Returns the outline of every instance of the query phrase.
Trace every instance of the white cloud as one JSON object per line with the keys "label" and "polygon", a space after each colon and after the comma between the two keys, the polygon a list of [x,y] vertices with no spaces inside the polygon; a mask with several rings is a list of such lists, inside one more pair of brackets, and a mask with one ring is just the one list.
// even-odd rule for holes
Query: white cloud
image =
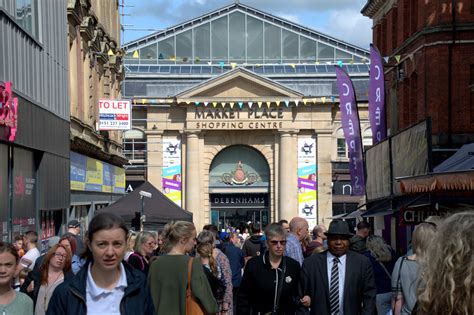
{"label": "white cloud", "polygon": [[356,12],[347,10],[331,11],[327,24],[321,27],[321,31],[336,38],[341,39],[349,43],[368,49],[369,45],[372,41],[372,20]]}

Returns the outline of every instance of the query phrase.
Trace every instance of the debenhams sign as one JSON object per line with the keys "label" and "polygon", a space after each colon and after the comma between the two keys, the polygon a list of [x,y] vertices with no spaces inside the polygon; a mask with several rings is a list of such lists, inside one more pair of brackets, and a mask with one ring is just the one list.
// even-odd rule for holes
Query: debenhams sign
{"label": "debenhams sign", "polygon": [[278,129],[283,127],[284,107],[260,108],[253,107],[244,109],[236,108],[195,108],[194,118],[195,120],[195,128],[200,129]]}

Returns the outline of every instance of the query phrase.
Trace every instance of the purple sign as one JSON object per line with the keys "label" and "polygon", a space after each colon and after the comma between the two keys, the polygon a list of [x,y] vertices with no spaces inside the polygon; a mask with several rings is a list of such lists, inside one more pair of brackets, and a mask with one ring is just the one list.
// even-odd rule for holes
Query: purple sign
{"label": "purple sign", "polygon": [[361,137],[358,111],[354,89],[352,82],[346,72],[341,68],[336,66],[337,85],[339,94],[340,102],[341,121],[349,156],[349,165],[351,177],[352,195],[365,195],[365,190],[364,165],[363,159]]}
{"label": "purple sign", "polygon": [[299,178],[298,179],[298,187],[302,188],[300,187],[306,188],[312,190],[316,190],[316,182],[307,179]]}
{"label": "purple sign", "polygon": [[385,106],[384,76],[382,60],[381,56],[377,48],[371,44],[370,47],[370,70],[369,93],[368,97],[369,105],[369,118],[372,132],[373,144],[377,144],[382,140],[386,138]]}
{"label": "purple sign", "polygon": [[163,188],[167,188],[175,190],[181,190],[181,182],[179,181],[169,179],[165,178],[164,177],[162,181],[163,185]]}

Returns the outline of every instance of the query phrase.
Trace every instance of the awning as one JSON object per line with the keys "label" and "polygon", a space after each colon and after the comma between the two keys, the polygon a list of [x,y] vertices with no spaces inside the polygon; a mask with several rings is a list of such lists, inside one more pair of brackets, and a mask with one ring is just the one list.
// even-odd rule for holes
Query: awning
{"label": "awning", "polygon": [[354,219],[362,216],[363,213],[367,212],[366,210],[362,210],[358,209],[360,210],[356,210],[346,215],[343,219]]}
{"label": "awning", "polygon": [[467,171],[460,171],[441,173],[434,173],[421,176],[402,178],[397,178],[400,183],[401,192],[404,194],[408,194],[428,192],[445,191],[474,191],[474,170],[469,170]]}
{"label": "awning", "polygon": [[334,220],[339,219],[343,219],[345,215],[346,217],[347,213],[343,213],[343,214],[336,215],[331,217],[327,217],[326,219]]}
{"label": "awning", "polygon": [[385,199],[377,201],[368,204],[367,209],[362,215],[362,217],[369,217],[382,216],[390,214],[392,214],[395,212],[392,208],[392,203],[390,199]]}

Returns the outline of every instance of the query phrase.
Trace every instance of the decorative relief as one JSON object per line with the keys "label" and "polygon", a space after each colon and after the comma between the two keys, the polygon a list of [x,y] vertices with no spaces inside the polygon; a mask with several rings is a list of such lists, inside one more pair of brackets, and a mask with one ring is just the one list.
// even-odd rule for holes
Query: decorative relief
{"label": "decorative relief", "polygon": [[224,173],[221,178],[221,182],[222,182],[229,185],[251,185],[260,180],[260,177],[255,173],[250,173],[244,170],[241,162],[240,160],[237,164],[237,165],[235,170],[230,172],[231,173]]}

